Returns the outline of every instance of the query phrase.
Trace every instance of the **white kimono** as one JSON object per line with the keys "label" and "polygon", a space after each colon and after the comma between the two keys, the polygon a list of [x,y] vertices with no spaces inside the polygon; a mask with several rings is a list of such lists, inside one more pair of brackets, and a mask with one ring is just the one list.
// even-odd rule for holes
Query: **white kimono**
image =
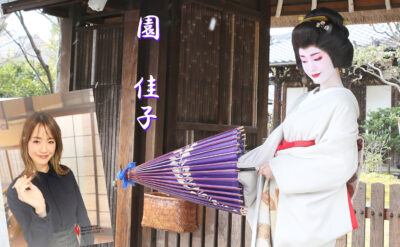
{"label": "white kimono", "polygon": [[[238,167],[259,167],[269,161],[275,180],[270,181],[277,184],[279,188],[279,202],[277,208],[276,226],[273,241],[273,247],[312,247],[331,246],[334,241],[352,230],[346,183],[356,171],[358,160],[357,140],[358,132],[357,120],[359,113],[358,103],[351,91],[345,88],[329,88],[318,92],[312,91],[300,97],[295,106],[288,114],[283,123],[273,131],[264,144],[249,152],[240,158]],[[247,219],[253,231],[252,246],[255,246],[255,236],[261,197],[264,181],[264,177],[253,172],[239,172],[239,180],[244,186],[245,203],[248,208]],[[288,142],[299,141],[315,140],[315,145],[307,147],[295,147],[279,151],[277,156],[273,157],[277,147],[283,139]]]}

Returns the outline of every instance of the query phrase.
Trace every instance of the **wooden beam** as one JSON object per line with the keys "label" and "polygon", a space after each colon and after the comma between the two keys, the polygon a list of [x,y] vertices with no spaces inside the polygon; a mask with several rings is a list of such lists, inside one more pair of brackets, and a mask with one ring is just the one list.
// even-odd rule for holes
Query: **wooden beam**
{"label": "wooden beam", "polygon": [[283,4],[283,0],[278,0],[277,6],[276,10],[275,17],[280,17],[282,9]]}
{"label": "wooden beam", "polygon": [[[351,24],[364,24],[368,23],[391,22],[400,22],[400,8],[393,8],[390,10],[383,9],[379,10],[356,11],[352,13],[347,12],[348,8],[347,3],[345,9],[340,13],[344,18],[347,21]],[[299,17],[304,15],[307,11],[301,13],[297,11],[298,13],[291,15],[286,16],[287,12],[283,12],[284,16],[277,18],[274,16],[271,17],[271,27],[293,27],[299,23]],[[323,3],[320,3],[320,8]]]}
{"label": "wooden beam", "polygon": [[16,1],[7,3],[0,5],[3,10],[4,14],[8,14],[16,11],[37,9],[54,5],[60,6],[65,5],[71,5],[79,2],[81,3],[85,2],[82,0],[18,0],[20,1]]}
{"label": "wooden beam", "polygon": [[[136,98],[136,93],[134,87],[137,75],[138,42],[136,36],[139,19],[139,10],[131,10],[124,13],[124,37],[122,71],[122,80],[121,84],[122,89],[121,104],[120,127],[119,152],[118,159],[118,164],[124,167],[133,159],[134,151],[134,134],[136,119],[135,120]],[[122,247],[131,246],[131,225],[132,213],[138,205],[132,203],[132,187],[130,186],[124,190],[122,187],[122,182],[118,180],[117,195],[116,232],[115,241],[115,246]],[[140,226],[134,225],[135,229]]]}
{"label": "wooden beam", "polygon": [[400,233],[400,200],[396,199],[400,197],[400,185],[398,184],[393,184],[391,185],[390,186],[390,196],[389,194],[390,201],[389,206],[390,210],[389,227],[389,245],[390,247],[395,246],[399,246],[400,244],[400,237],[399,239]]}
{"label": "wooden beam", "polygon": [[259,43],[260,44],[258,51],[259,52],[258,59],[258,64],[255,66],[258,68],[257,105],[257,140],[256,144],[261,146],[263,138],[267,137],[268,99],[268,82],[269,60],[269,50],[266,46],[261,44],[270,44],[270,38],[268,30],[270,29],[270,22],[271,12],[269,11],[270,7],[270,1],[260,1],[260,9],[261,17],[259,23]]}
{"label": "wooden beam", "polygon": [[255,36],[254,43],[254,47],[253,51],[254,55],[253,66],[253,97],[252,122],[252,126],[257,128],[257,124],[259,120],[258,117],[258,96],[259,80],[258,82],[259,69],[258,64],[259,66],[260,45],[259,47],[260,39],[260,26],[259,22],[256,21],[254,24],[254,33],[255,31],[254,38]]}
{"label": "wooden beam", "polygon": [[390,10],[391,8],[391,1],[389,0],[385,0],[385,5],[387,10]]}
{"label": "wooden beam", "polygon": [[168,35],[168,46],[167,50],[168,56],[168,77],[166,81],[167,85],[166,94],[166,98],[168,99],[166,103],[166,128],[165,143],[165,152],[171,151],[177,148],[176,142],[176,138],[177,106],[178,106],[176,94],[178,90],[177,83],[179,76],[179,58],[181,50],[180,45],[180,31],[180,25],[182,6],[182,1],[178,0],[170,7],[171,15],[176,17],[176,19],[173,19]]}
{"label": "wooden beam", "polygon": [[353,0],[348,0],[348,11],[349,13],[353,13],[354,11],[354,4]]}
{"label": "wooden beam", "polygon": [[[152,107],[152,113],[157,116],[157,120],[152,120],[150,128],[146,132],[145,162],[151,160],[163,154],[164,121],[165,117],[165,102],[167,101],[166,94],[166,74],[167,64],[168,26],[161,24],[160,41],[144,39],[139,42],[146,47],[144,70],[143,78],[144,76],[146,80],[152,75],[156,80],[156,91],[159,99],[152,98],[147,100],[147,106]],[[161,23],[166,23],[168,20],[168,1],[156,0],[151,2],[147,7],[152,9],[152,14],[158,16]],[[149,247],[154,245],[154,240],[160,235],[165,238],[166,234],[159,230],[157,230],[157,237],[153,236],[156,232],[148,228],[143,228],[141,246],[144,247]],[[144,192],[150,192],[150,188],[144,188]],[[159,238],[158,241],[165,241],[165,239],[163,240]]]}
{"label": "wooden beam", "polygon": [[312,0],[311,10],[313,10],[317,8],[317,0]]}
{"label": "wooden beam", "polygon": [[218,0],[189,0],[189,2],[200,4],[204,6],[208,6],[212,8],[213,9],[222,11],[226,12],[230,12],[241,15],[242,16],[251,17],[257,19],[261,18],[262,14],[258,11],[233,2],[234,1]]}
{"label": "wooden beam", "polygon": [[56,92],[69,92],[70,75],[71,59],[72,37],[73,23],[71,18],[67,19],[68,18],[61,18],[60,23],[61,40],[60,47],[59,64],[58,83],[56,86]]}
{"label": "wooden beam", "polygon": [[[312,7],[311,3],[307,4],[303,4],[287,5],[282,6],[281,16],[294,15],[304,15],[309,12]],[[320,2],[317,7],[327,7],[333,9],[337,11],[347,11],[348,9],[348,3],[346,2]],[[271,6],[270,10],[272,17],[275,12],[276,12],[277,6]]]}
{"label": "wooden beam", "polygon": [[[281,113],[282,97],[281,99],[282,91],[282,84],[280,81],[276,81],[275,84],[274,97],[274,101],[273,120],[273,129],[274,129],[280,125],[281,121]],[[275,80],[279,80],[278,78]]]}
{"label": "wooden beam", "polygon": [[378,183],[372,183],[371,186],[371,209],[372,211],[370,217],[370,246],[383,247],[384,245],[384,218],[383,216],[385,204],[385,185]]}

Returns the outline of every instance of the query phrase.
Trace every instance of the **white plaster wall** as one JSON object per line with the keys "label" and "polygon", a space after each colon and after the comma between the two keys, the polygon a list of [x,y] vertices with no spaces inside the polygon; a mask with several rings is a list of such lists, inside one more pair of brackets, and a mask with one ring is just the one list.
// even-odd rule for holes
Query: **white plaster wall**
{"label": "white plaster wall", "polygon": [[381,86],[367,86],[366,95],[366,112],[368,116],[368,112],[377,110],[380,108],[390,108],[391,106],[391,86],[383,85],[379,85]]}

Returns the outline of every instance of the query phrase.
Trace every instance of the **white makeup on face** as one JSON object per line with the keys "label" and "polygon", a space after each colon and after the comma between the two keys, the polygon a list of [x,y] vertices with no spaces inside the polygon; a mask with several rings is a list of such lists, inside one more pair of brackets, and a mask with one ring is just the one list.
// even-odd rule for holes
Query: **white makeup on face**
{"label": "white makeup on face", "polygon": [[50,130],[47,127],[37,124],[32,133],[31,137],[28,143],[28,153],[34,164],[37,170],[43,172],[47,172],[48,168],[48,164],[49,160],[53,157],[56,148],[56,144],[55,140],[51,134]]}
{"label": "white makeup on face", "polygon": [[304,72],[312,79],[315,84],[320,84],[321,89],[333,86],[334,85],[340,86],[342,83],[339,75],[336,68],[334,66],[330,57],[328,53],[322,50],[315,46],[310,46],[306,48],[299,48],[299,54]]}

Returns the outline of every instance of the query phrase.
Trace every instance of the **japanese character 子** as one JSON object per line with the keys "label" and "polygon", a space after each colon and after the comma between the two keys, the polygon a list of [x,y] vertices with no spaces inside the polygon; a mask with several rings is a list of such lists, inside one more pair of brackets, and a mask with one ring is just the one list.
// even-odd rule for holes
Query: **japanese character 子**
{"label": "japanese character \u5b50", "polygon": [[159,20],[158,16],[153,15],[149,15],[143,18],[141,17],[140,17],[138,29],[137,36],[140,40],[141,38],[148,39],[154,39],[158,41],[159,41],[160,37]]}
{"label": "japanese character \u5b50", "polygon": [[[150,106],[144,106],[146,107],[141,107],[144,112],[144,116],[141,116],[137,118],[137,120],[143,129],[146,131],[148,130],[151,124],[151,119],[157,119],[157,116],[155,115],[149,115],[152,111],[152,107]],[[141,122],[146,121],[143,123]]]}

